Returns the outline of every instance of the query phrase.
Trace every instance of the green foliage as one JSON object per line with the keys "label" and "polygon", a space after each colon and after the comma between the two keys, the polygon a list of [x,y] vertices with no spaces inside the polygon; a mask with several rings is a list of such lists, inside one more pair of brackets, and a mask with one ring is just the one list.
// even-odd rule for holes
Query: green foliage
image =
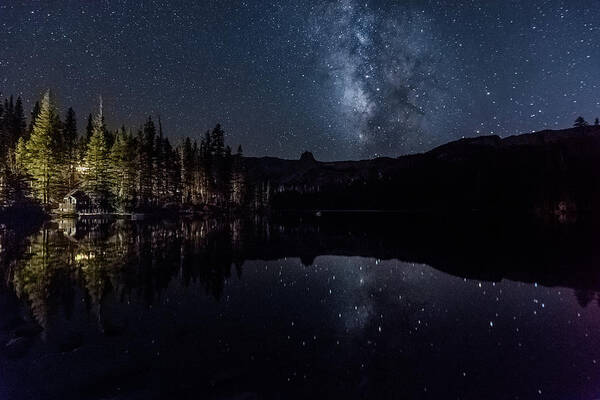
{"label": "green foliage", "polygon": [[109,150],[106,141],[102,107],[94,120],[92,136],[87,146],[87,150],[84,162],[84,175],[83,186],[96,208],[104,210],[108,209],[110,205],[110,173]]}
{"label": "green foliage", "polygon": [[144,126],[143,132],[138,132],[137,143],[137,147],[138,181],[138,194],[139,192],[138,205],[141,208],[147,208],[152,207],[154,203],[153,194],[153,178],[155,158],[155,151],[154,153],[155,144],[156,128],[150,115]]}
{"label": "green foliage", "polygon": [[114,208],[120,212],[124,212],[133,210],[135,206],[136,194],[135,186],[136,180],[136,164],[135,145],[132,138],[126,134],[123,128],[116,136],[110,154],[110,165],[111,191]]}
{"label": "green foliage", "polygon": [[51,99],[50,91],[47,91],[44,96],[40,105],[40,112],[36,118],[30,138],[25,144],[24,149],[20,155],[27,172],[31,177],[31,184],[35,194],[36,198],[44,204],[48,204],[53,200],[52,198],[60,184],[58,180],[60,169],[60,142],[59,138],[60,130],[60,121],[56,110]]}
{"label": "green foliage", "polygon": [[62,151],[64,168],[63,172],[65,184],[67,191],[74,189],[78,180],[77,172],[77,168],[79,157],[77,145],[78,145],[78,137],[76,119],[75,113],[73,109],[69,108],[66,115],[62,134],[63,140],[63,147]]}
{"label": "green foliage", "polygon": [[27,129],[27,135],[29,136],[33,131],[34,126],[36,119],[40,112],[40,105],[39,101],[36,101],[36,102],[31,113],[31,116],[29,125]]}
{"label": "green foliage", "polygon": [[26,128],[21,98],[15,102],[10,98],[0,103],[0,176],[0,208],[18,202],[31,195],[48,207],[56,207],[68,192],[80,187],[87,194],[96,210],[116,210],[123,212],[154,209],[179,204],[197,207],[237,208],[251,205],[258,195],[262,206],[265,194],[263,189],[252,189],[246,177],[241,146],[235,156],[225,142],[225,133],[219,123],[199,141],[187,138],[175,148],[163,134],[162,121],[158,118],[158,128],[150,116],[135,136],[124,127],[117,131],[106,130],[102,106],[94,118],[90,113],[85,134],[78,136],[75,111],[71,108],[67,110],[63,124],[49,91],[35,105],[31,115],[30,129]]}
{"label": "green foliage", "polygon": [[13,278],[13,283],[17,294],[20,298],[24,298],[29,302],[34,316],[39,324],[44,327],[48,316],[48,298],[50,297],[52,285],[56,278],[57,271],[69,267],[64,256],[66,248],[69,245],[64,240],[59,242],[56,237],[58,233],[54,233],[47,229],[42,229],[38,234],[33,236],[31,240],[28,253],[15,270]]}

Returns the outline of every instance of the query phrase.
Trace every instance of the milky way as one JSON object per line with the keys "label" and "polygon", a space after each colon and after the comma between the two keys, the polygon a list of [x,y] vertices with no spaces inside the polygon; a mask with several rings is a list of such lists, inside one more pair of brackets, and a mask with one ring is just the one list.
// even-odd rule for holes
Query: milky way
{"label": "milky way", "polygon": [[408,7],[392,7],[384,12],[376,13],[366,4],[350,0],[327,5],[313,22],[314,40],[320,44],[322,52],[322,64],[335,89],[341,119],[340,123],[351,142],[368,155],[393,152],[406,147],[411,148],[422,146],[432,141],[428,137],[429,127],[436,125],[435,120],[443,106],[447,95],[445,87],[438,82],[438,70],[441,59],[435,40],[430,34],[433,30],[432,23],[421,11]]}
{"label": "milky way", "polygon": [[160,115],[166,134],[174,138],[199,135],[221,121],[231,145],[242,144],[247,155],[269,155],[296,158],[307,149],[323,160],[390,156],[423,151],[460,137],[493,134],[504,136],[541,129],[569,127],[580,113],[590,121],[600,115],[600,8],[592,2],[580,0],[483,1],[416,0],[398,1],[372,0],[295,0],[236,2],[209,0],[203,2],[147,0],[21,2],[0,0],[0,93],[22,95],[28,109],[48,86],[53,89],[63,110],[73,105],[82,126],[100,94],[104,97],[107,122],[113,126],[139,126],[149,114]]}

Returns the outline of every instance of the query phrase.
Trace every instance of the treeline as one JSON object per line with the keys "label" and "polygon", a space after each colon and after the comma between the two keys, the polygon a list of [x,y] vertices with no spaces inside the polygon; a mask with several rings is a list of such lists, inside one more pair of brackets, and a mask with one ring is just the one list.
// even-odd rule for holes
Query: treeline
{"label": "treeline", "polygon": [[225,144],[223,128],[218,124],[198,141],[189,137],[174,146],[164,135],[160,118],[155,122],[150,116],[143,126],[135,130],[124,128],[111,130],[106,127],[101,103],[96,116],[90,114],[84,134],[79,136],[75,111],[68,108],[63,121],[49,91],[35,105],[27,126],[21,99],[8,98],[0,109],[0,208],[6,208],[35,200],[48,209],[55,209],[68,193],[84,194],[88,210],[103,212],[145,211],[162,208],[202,208],[218,209],[263,208],[266,204],[268,185],[250,183],[246,176],[241,145],[235,153]]}

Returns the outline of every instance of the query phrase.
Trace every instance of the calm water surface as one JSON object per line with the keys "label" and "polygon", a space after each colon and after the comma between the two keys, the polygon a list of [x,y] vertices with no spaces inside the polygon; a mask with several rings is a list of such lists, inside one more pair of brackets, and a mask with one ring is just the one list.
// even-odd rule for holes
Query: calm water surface
{"label": "calm water surface", "polygon": [[[0,399],[152,399],[157,398],[280,399],[297,398],[592,399],[600,397],[600,310],[594,284],[597,275],[587,263],[585,271],[559,276],[545,271],[544,263],[525,276],[522,272],[530,257],[514,256],[517,267],[491,280],[468,255],[444,255],[443,246],[426,234],[416,239],[423,244],[417,254],[410,253],[416,246],[389,243],[395,229],[378,234],[362,229],[333,228],[301,223],[291,225],[254,222],[181,221],[134,224],[121,221],[62,221],[54,222],[22,239],[6,228],[0,237],[4,286],[0,294]],[[503,260],[508,248],[484,252],[484,258]],[[437,253],[438,268],[413,261]],[[461,263],[470,267],[455,270]]]}

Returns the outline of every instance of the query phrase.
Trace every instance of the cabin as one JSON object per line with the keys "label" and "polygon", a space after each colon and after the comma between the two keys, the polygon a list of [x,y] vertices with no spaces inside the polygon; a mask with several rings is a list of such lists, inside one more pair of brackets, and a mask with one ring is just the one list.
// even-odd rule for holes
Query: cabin
{"label": "cabin", "polygon": [[91,202],[89,197],[80,189],[75,189],[64,196],[63,201],[59,205],[59,212],[66,214],[73,214],[77,213],[84,212],[90,209]]}

